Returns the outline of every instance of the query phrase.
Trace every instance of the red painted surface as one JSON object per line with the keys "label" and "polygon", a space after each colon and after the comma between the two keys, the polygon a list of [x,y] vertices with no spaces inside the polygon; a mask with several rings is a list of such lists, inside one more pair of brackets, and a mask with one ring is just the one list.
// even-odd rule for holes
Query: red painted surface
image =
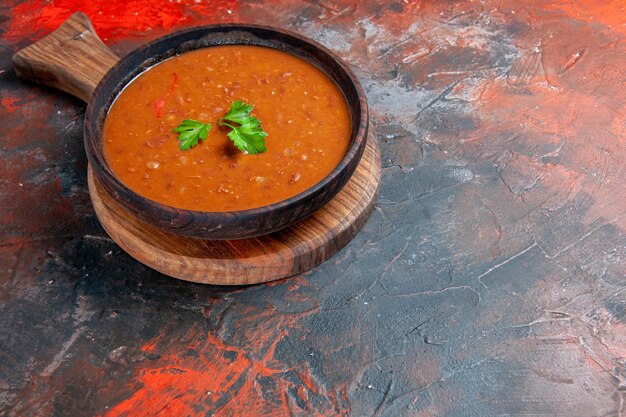
{"label": "red painted surface", "polygon": [[595,0],[582,0],[580,1],[546,1],[541,4],[548,10],[555,10],[567,17],[581,20],[589,23],[602,25],[611,30],[626,34],[626,4],[621,0],[593,1]]}
{"label": "red painted surface", "polygon": [[[161,412],[170,415],[197,416],[204,415],[203,408],[213,408],[213,416],[233,416],[282,415],[289,412],[293,400],[284,395],[292,387],[306,404],[307,395],[328,395],[327,400],[332,398],[332,394],[324,392],[307,372],[306,363],[296,365],[302,369],[296,374],[300,380],[299,384],[282,379],[281,375],[290,370],[287,365],[275,359],[276,346],[286,334],[282,328],[290,328],[297,325],[297,320],[291,319],[281,321],[279,328],[258,326],[255,321],[272,313],[249,309],[251,320],[246,319],[240,325],[247,326],[246,337],[249,342],[242,346],[228,344],[211,333],[205,334],[198,328],[193,328],[181,338],[187,342],[179,343],[160,335],[156,341],[147,344],[141,349],[147,353],[168,351],[172,353],[163,356],[149,367],[137,371],[138,388],[129,397],[103,415],[107,417],[140,416],[153,416]],[[266,401],[259,379],[265,377],[274,378],[278,383],[272,390],[273,401]],[[341,410],[333,409],[329,404],[327,409],[308,410],[312,416],[333,415],[344,415]],[[184,354],[190,351],[194,354]]]}
{"label": "red painted surface", "polygon": [[228,21],[237,19],[238,5],[235,0],[216,0],[199,2],[191,0],[180,1],[160,0],[141,0],[129,2],[124,1],[114,2],[107,0],[84,1],[78,0],[37,0],[20,4],[12,9],[12,17],[9,28],[3,37],[11,42],[32,36],[34,31],[47,33],[55,29],[73,13],[79,10],[88,15],[99,35],[105,42],[118,40],[130,34],[154,29],[171,30],[178,27],[190,25],[206,24],[212,21]]}
{"label": "red painted surface", "polygon": [[18,108],[16,105],[19,99],[16,97],[2,97],[0,100],[0,104],[5,111],[11,113],[17,110]]}
{"label": "red painted surface", "polygon": [[274,25],[310,35],[344,57],[364,83],[383,152],[384,175],[379,205],[365,229],[348,248],[309,274],[259,287],[216,289],[179,283],[143,268],[109,242],[93,216],[83,176],[86,164],[80,139],[82,107],[64,95],[20,83],[14,78],[0,79],[0,119],[5,130],[0,167],[0,264],[8,265],[0,297],[6,306],[4,361],[14,373],[0,374],[11,415],[185,416],[329,415],[549,415],[592,416],[625,414],[626,305],[624,301],[626,206],[626,16],[624,0],[537,1],[485,0],[384,2],[230,1],[205,2],[33,1],[11,6],[0,36],[8,51],[46,34],[78,8],[88,14],[100,36],[125,52],[156,36],[180,27],[224,21],[243,21]]}

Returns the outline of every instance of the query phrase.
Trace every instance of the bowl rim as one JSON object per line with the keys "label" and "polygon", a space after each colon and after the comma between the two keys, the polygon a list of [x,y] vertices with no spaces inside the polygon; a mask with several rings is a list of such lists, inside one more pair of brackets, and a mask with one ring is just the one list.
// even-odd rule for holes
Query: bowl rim
{"label": "bowl rim", "polygon": [[[108,191],[121,200],[125,207],[131,209],[136,215],[147,214],[143,220],[153,224],[152,217],[161,219],[159,226],[173,226],[178,220],[182,220],[182,229],[166,227],[167,229],[179,234],[197,237],[214,234],[214,230],[203,229],[201,224],[185,229],[192,223],[218,224],[214,229],[226,227],[229,220],[235,218],[242,222],[248,222],[274,211],[284,212],[297,208],[303,201],[314,197],[340,177],[347,169],[351,171],[341,186],[347,182],[358,164],[364,150],[368,135],[369,113],[365,93],[358,79],[346,63],[332,51],[314,40],[294,32],[273,26],[243,23],[225,23],[190,27],[173,32],[139,46],[123,57],[105,74],[96,87],[87,105],[84,128],[84,137],[86,152],[99,182]],[[351,114],[351,140],[347,150],[340,161],[331,172],[314,185],[287,199],[262,206],[238,211],[208,211],[180,208],[153,200],[138,193],[121,181],[113,172],[106,161],[103,151],[96,144],[102,144],[103,139],[101,132],[104,119],[112,103],[124,88],[137,76],[165,59],[160,59],[140,71],[126,82],[122,81],[124,77],[116,74],[116,70],[131,60],[138,57],[156,45],[197,32],[208,32],[214,31],[227,33],[239,31],[248,32],[254,36],[256,30],[270,34],[277,39],[291,38],[297,42],[307,44],[333,61],[345,75],[356,92],[360,112],[356,118]],[[292,54],[316,66],[335,82],[347,101],[346,88],[341,86],[337,80],[317,65],[304,57]],[[110,100],[105,110],[94,107],[95,98],[105,94]],[[112,91],[108,85],[112,78],[123,86],[118,91]],[[262,231],[255,236],[273,232],[292,224],[295,220],[277,229]],[[342,187],[325,200],[330,200]],[[242,237],[252,237],[256,234],[250,233]],[[219,237],[208,237],[208,239],[223,239]],[[255,45],[248,43],[238,43],[242,45]],[[358,120],[358,124],[354,126],[353,120]],[[303,49],[300,45],[293,49]],[[228,240],[234,237],[223,237]]]}

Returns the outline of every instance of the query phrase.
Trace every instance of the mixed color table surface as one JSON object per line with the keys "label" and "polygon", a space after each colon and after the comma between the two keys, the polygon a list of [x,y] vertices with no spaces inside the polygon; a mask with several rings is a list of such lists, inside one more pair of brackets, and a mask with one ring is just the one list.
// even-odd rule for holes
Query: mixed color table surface
{"label": "mixed color table surface", "polygon": [[[152,1],[75,0],[6,2],[0,8],[0,416],[337,416],[626,416],[626,4],[623,0],[539,1],[496,0],[420,1]],[[119,55],[178,28],[220,22],[262,23],[296,31],[325,44],[349,63],[365,87],[383,155],[382,189],[373,214],[358,237],[329,261],[303,275],[266,285],[227,288],[196,285],[168,278],[134,261],[109,239],[97,221],[89,199],[82,136],[84,104],[63,93],[19,82],[12,68],[11,54],[51,31],[77,10],[87,13],[103,40]]]}

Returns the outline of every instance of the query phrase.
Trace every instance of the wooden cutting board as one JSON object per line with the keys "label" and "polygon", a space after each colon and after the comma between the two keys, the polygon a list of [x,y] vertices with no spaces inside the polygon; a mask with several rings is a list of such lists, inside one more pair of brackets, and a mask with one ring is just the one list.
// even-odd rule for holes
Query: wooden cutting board
{"label": "wooden cutting board", "polygon": [[[381,170],[380,154],[374,132],[370,125],[368,141],[363,157],[349,182],[330,202],[304,220],[278,232],[255,238],[225,241],[211,241],[179,236],[151,226],[130,213],[98,184],[90,168],[88,174],[89,189],[95,211],[104,228],[114,241],[133,257],[148,266],[170,276],[193,282],[222,285],[254,284],[282,278],[303,272],[326,260],[347,244],[361,228],[370,214],[379,185]],[[76,13],[53,33],[15,54],[13,59],[17,73],[22,78],[61,89],[87,102],[99,81],[119,59],[98,38],[88,18],[83,13]]]}
{"label": "wooden cutting board", "polygon": [[371,212],[380,182],[381,160],[375,133],[370,125],[368,142],[361,161],[352,177],[340,193],[324,206],[309,217],[281,231],[272,234],[249,239],[214,241],[190,238],[166,232],[144,222],[132,215],[100,186],[89,168],[88,177],[89,190],[96,214],[107,233],[123,250],[142,263],[169,276],[192,282],[220,285],[242,285],[266,282],[294,275],[306,271],[331,257],[349,242],[363,226]]}

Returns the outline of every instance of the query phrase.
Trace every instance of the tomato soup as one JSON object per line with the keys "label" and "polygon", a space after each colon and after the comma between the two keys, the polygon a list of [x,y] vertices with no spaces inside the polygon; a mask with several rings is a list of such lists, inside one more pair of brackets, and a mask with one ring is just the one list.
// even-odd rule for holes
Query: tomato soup
{"label": "tomato soup", "polygon": [[[139,194],[163,204],[185,209],[220,212],[250,209],[282,201],[302,192],[319,182],[337,166],[347,151],[351,137],[350,112],[343,94],[333,81],[318,68],[298,57],[273,49],[255,46],[232,45],[211,47],[184,53],[152,67],[133,80],[117,97],[106,118],[103,133],[105,158],[116,176],[126,185]],[[266,153],[246,154],[237,149],[228,137],[229,128],[218,125],[218,120],[229,111],[231,103],[240,100],[254,106],[251,114],[259,119],[266,134]],[[212,124],[212,128],[205,140],[189,150],[180,150],[177,133],[172,132],[185,118]]]}

